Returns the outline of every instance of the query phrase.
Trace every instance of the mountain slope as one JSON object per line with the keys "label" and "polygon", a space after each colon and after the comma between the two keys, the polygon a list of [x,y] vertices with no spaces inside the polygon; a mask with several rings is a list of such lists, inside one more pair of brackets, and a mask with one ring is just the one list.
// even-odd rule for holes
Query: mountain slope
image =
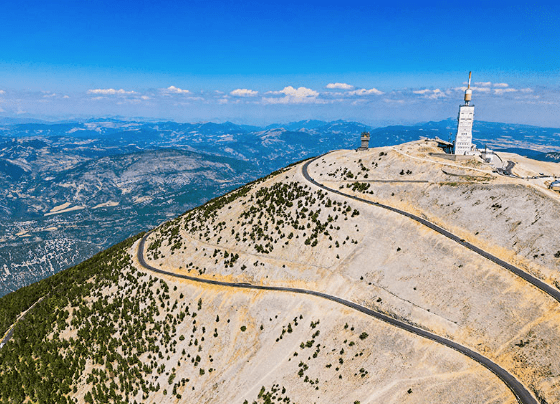
{"label": "mountain slope", "polygon": [[[483,355],[513,375],[541,402],[556,402],[560,400],[559,335],[560,312],[558,302],[501,266],[406,216],[351,198],[355,196],[387,204],[421,215],[554,286],[560,262],[555,256],[556,233],[543,235],[555,226],[560,201],[543,180],[501,177],[481,161],[450,162],[429,154],[438,151],[434,142],[423,141],[360,152],[341,150],[317,158],[308,165],[296,164],[213,200],[155,228],[146,238],[145,249],[139,252],[154,267],[176,274],[220,281],[301,288],[335,295],[444,337]],[[455,351],[332,302],[288,292],[243,290],[216,285],[202,285],[144,268],[136,259],[140,242],[135,237],[78,266],[0,299],[1,332],[16,323],[12,339],[0,351],[0,388],[2,401],[97,402],[271,402],[272,398],[286,402],[388,402],[511,403],[517,401],[506,385],[488,370]],[[318,182],[343,194],[321,189],[306,179],[303,170]],[[516,169],[528,173],[532,166],[520,157]],[[43,296],[41,301],[18,322],[16,317]],[[531,162],[542,169],[556,170],[557,164]],[[553,213],[546,219],[540,209]]]}
{"label": "mountain slope", "polygon": [[[360,401],[384,402],[392,400],[420,403],[447,395],[454,402],[484,401],[489,396],[496,402],[513,402],[510,392],[488,372],[452,351],[447,351],[381,323],[374,323],[353,311],[343,310],[336,304],[282,294],[235,292],[220,287],[202,288],[179,281],[159,279],[136,271],[124,253],[133,239],[84,264],[56,275],[48,288],[50,294],[33,309],[19,325],[13,338],[0,352],[1,401],[21,402],[26,395],[40,402],[65,402],[75,396],[78,402],[240,402],[265,402],[273,396],[295,402],[351,402]],[[62,287],[65,282],[75,283],[69,290]],[[50,375],[47,379],[37,378],[38,374]]]}
{"label": "mountain slope", "polygon": [[[300,287],[327,292],[391,314],[453,339],[489,356],[518,376],[538,394],[549,394],[557,400],[558,391],[548,386],[550,375],[557,375],[557,365],[551,361],[557,345],[558,302],[498,265],[407,218],[318,189],[306,182],[298,168],[294,168],[268,181],[232,196],[236,202],[206,206],[162,227],[148,238],[147,256],[154,266],[179,273],[194,274],[211,279],[280,286]],[[359,153],[342,151],[326,155],[310,165],[311,176],[335,189],[388,203],[427,217],[509,262],[514,262],[554,287],[557,281],[559,261],[554,247],[560,245],[555,233],[542,236],[554,228],[557,215],[552,214],[537,225],[533,223],[541,208],[553,213],[559,209],[558,197],[539,184],[497,176],[490,167],[476,161],[451,164],[445,160],[435,161],[428,153],[438,151],[429,141]],[[502,199],[512,208],[504,215],[498,206]],[[505,188],[515,199],[503,199]],[[432,201],[445,196],[445,203]]]}

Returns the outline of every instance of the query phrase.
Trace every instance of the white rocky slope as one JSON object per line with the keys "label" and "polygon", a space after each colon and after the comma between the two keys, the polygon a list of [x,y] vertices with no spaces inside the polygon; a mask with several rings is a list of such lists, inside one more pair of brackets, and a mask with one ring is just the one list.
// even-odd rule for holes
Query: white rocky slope
{"label": "white rocky slope", "polygon": [[[490,358],[513,374],[538,396],[549,402],[560,402],[560,366],[555,359],[560,356],[560,305],[550,297],[499,266],[437,233],[398,214],[319,189],[304,179],[301,164],[204,206],[162,226],[148,237],[147,257],[152,265],[170,271],[212,279],[260,284],[302,287],[329,293],[387,313],[454,340]],[[558,278],[560,239],[553,230],[557,221],[559,206],[558,196],[545,189],[542,183],[498,176],[491,168],[478,161],[452,162],[429,155],[438,151],[431,142],[414,142],[406,145],[370,150],[366,152],[340,151],[326,155],[312,164],[309,171],[314,179],[341,191],[389,204],[421,215],[507,261],[514,263],[552,285]],[[399,380],[408,378],[405,365],[392,367],[386,365],[402,355],[409,359],[417,357],[398,344],[383,346],[382,351],[365,348],[372,357],[393,358],[369,371],[366,389],[373,398],[361,402],[391,402],[374,398],[376,393],[400,385]],[[500,384],[489,372],[474,366],[465,385],[469,390],[482,370],[488,389],[476,388],[468,394],[482,394],[481,398],[463,397],[466,402],[507,401],[495,388]],[[452,373],[450,383],[436,383],[421,390],[437,392],[437,400],[425,397],[417,402],[461,402],[452,393],[457,387]],[[322,321],[336,335],[336,326],[344,316],[361,316],[335,306]],[[416,344],[427,344],[443,356],[450,350],[411,335],[402,335]],[[292,399],[299,402],[315,400],[304,388],[295,387]],[[451,372],[454,367],[427,370],[419,380],[432,380],[435,374]],[[362,385],[360,380],[344,383],[334,390],[352,392]],[[326,391],[317,396],[317,402],[335,402],[338,397]],[[268,381],[283,384],[286,379],[274,370]],[[419,357],[411,367],[422,370],[430,361]],[[362,318],[377,329],[391,329],[386,324]],[[255,355],[267,355],[270,346],[254,347]],[[296,295],[295,300],[302,304],[309,299]],[[470,360],[456,358],[468,367]],[[548,164],[546,169],[553,170],[558,166]],[[328,374],[328,367],[316,375]],[[406,402],[394,395],[395,402]]]}
{"label": "white rocky slope", "polygon": [[[160,390],[139,401],[150,403],[241,403],[266,402],[267,393],[274,401],[293,403],[424,403],[428,402],[479,403],[515,403],[513,395],[499,379],[487,370],[458,353],[371,319],[364,315],[324,300],[285,293],[242,291],[219,287],[200,287],[179,279],[167,278],[171,301],[202,302],[200,309],[190,304],[190,313],[197,312],[196,317],[179,322],[172,337],[176,342],[169,356],[158,360],[158,366],[165,367],[165,372],[149,381],[162,386]],[[185,310],[180,306],[170,313]],[[176,375],[168,384],[170,374]]]}

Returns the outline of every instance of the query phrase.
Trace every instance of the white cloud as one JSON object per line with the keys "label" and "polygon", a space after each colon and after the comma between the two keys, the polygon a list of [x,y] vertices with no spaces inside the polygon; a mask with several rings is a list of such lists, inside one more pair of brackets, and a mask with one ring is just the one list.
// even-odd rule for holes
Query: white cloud
{"label": "white cloud", "polygon": [[277,91],[270,91],[266,93],[276,95],[284,94],[286,96],[281,98],[275,97],[267,97],[263,98],[263,103],[268,104],[288,104],[311,103],[323,103],[323,101],[316,100],[319,93],[311,89],[303,87],[295,88],[291,86],[286,86],[283,90]]}
{"label": "white cloud", "polygon": [[405,102],[405,100],[399,99],[390,99],[386,98],[382,100],[388,104],[404,104]]}
{"label": "white cloud", "polygon": [[447,96],[447,94],[439,89],[433,89],[435,90],[427,89],[423,89],[421,90],[417,90],[411,91],[415,94],[422,95],[425,97],[423,98],[434,99],[443,98]]}
{"label": "white cloud", "polygon": [[[491,89],[487,87],[482,87],[472,86],[470,89],[474,92],[478,92],[487,93],[491,91]],[[457,87],[452,90],[459,91],[464,91],[468,88],[465,86],[461,87]]]}
{"label": "white cloud", "polygon": [[188,100],[195,101],[206,101],[205,98],[198,96],[194,97],[196,96],[193,96],[185,98]]}
{"label": "white cloud", "polygon": [[311,89],[303,87],[295,88],[291,86],[286,86],[283,90],[277,91],[270,91],[266,94],[284,94],[288,96],[291,96],[299,98],[310,97],[315,97],[319,95],[319,93]]}
{"label": "white cloud", "polygon": [[[478,83],[477,81],[476,86],[471,87],[474,93],[478,92],[481,93],[492,93],[496,95],[502,95],[508,93],[518,92],[525,93],[531,93],[535,91],[530,88],[517,89],[509,87],[509,84],[505,83],[492,83],[490,88],[487,84],[489,83]],[[453,89],[459,91],[465,91],[467,86],[459,87]],[[485,86],[478,86],[483,84]]]}
{"label": "white cloud", "polygon": [[69,99],[70,97],[67,95],[65,95],[61,98],[65,99]]}
{"label": "white cloud", "polygon": [[494,89],[494,93],[498,95],[502,95],[502,94],[511,92],[515,92],[518,90],[511,88],[503,88],[499,89]]}
{"label": "white cloud", "polygon": [[116,90],[111,88],[107,89],[92,89],[88,90],[87,94],[92,94],[113,95],[122,95],[133,94],[136,92],[132,91],[126,91],[123,89]]}
{"label": "white cloud", "polygon": [[357,96],[370,95],[372,94],[377,95],[382,95],[385,93],[375,88],[372,88],[368,90],[366,89],[360,89],[352,91],[347,92],[348,95],[359,95]]}
{"label": "white cloud", "polygon": [[474,91],[472,92],[478,92],[487,93],[491,91],[490,88],[486,87],[478,87],[474,86],[470,89]]}
{"label": "white cloud", "polygon": [[[501,88],[509,87],[510,86],[506,83],[501,83],[483,82],[474,82],[474,86],[483,87],[489,87],[491,86]],[[467,82],[463,82],[464,85],[466,85],[469,83]],[[475,87],[470,87],[473,88]]]}
{"label": "white cloud", "polygon": [[232,91],[229,93],[233,96],[246,97],[252,97],[257,95],[258,93],[258,91],[256,91],[248,89],[237,89]]}
{"label": "white cloud", "polygon": [[354,88],[354,86],[344,83],[330,83],[325,87],[328,89],[337,89],[350,90]]}
{"label": "white cloud", "polygon": [[178,88],[174,86],[171,86],[166,89],[167,91],[167,92],[179,94],[189,94],[190,92],[189,90]]}
{"label": "white cloud", "polygon": [[447,96],[444,92],[439,89],[436,89],[432,91],[433,92],[426,97],[430,99],[435,99],[442,98]]}
{"label": "white cloud", "polygon": [[0,90],[0,94],[5,94],[5,91],[4,90]]}
{"label": "white cloud", "polygon": [[268,97],[263,97],[262,100],[263,104],[292,104],[311,103],[315,101],[315,98],[307,100],[305,99],[295,99],[287,96],[285,97],[278,98]]}
{"label": "white cloud", "polygon": [[144,95],[140,97],[142,100],[148,100],[151,98],[145,95]]}

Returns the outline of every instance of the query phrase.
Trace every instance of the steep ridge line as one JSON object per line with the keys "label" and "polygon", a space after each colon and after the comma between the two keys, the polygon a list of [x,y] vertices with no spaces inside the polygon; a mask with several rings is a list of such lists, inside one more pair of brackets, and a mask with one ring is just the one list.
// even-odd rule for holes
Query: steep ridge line
{"label": "steep ridge line", "polygon": [[168,276],[188,280],[194,282],[236,288],[286,292],[300,294],[310,295],[336,302],[401,329],[438,343],[461,353],[477,362],[489,370],[502,380],[514,395],[520,404],[539,404],[536,400],[520,381],[518,381],[514,376],[494,362],[477,352],[455,342],[422,329],[403,322],[380,312],[368,308],[347,300],[321,292],[298,288],[294,288],[277,286],[255,285],[247,283],[226,282],[207,279],[171,272],[156,268],[147,263],[144,258],[144,250],[145,242],[151,231],[143,236],[138,244],[137,257],[139,264],[147,270]]}
{"label": "steep ridge line", "polygon": [[377,202],[371,201],[352,195],[347,194],[322,184],[313,179],[308,172],[308,166],[323,156],[319,156],[307,162],[302,166],[302,173],[305,179],[320,188],[333,193],[365,203],[388,210],[409,218],[431,229],[487,259],[502,267],[528,282],[560,303],[560,291],[517,267],[493,255],[429,221],[411,213]]}

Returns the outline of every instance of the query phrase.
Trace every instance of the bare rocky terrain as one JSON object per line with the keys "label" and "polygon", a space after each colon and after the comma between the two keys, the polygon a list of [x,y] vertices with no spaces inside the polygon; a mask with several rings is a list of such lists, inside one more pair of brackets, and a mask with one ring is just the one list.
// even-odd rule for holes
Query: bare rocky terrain
{"label": "bare rocky terrain", "polygon": [[[229,203],[195,210],[163,226],[149,237],[148,255],[156,267],[213,279],[299,287],[331,293],[382,311],[460,342],[491,358],[525,382],[536,394],[549,402],[560,401],[559,379],[560,369],[557,363],[560,315],[556,301],[499,266],[446,238],[402,216],[318,189],[303,179],[299,165],[265,181],[237,192]],[[560,241],[554,231],[559,205],[558,196],[534,181],[498,176],[490,166],[479,161],[453,162],[430,155],[439,151],[432,142],[421,141],[399,146],[374,149],[365,152],[341,151],[328,154],[309,167],[311,176],[330,187],[398,207],[421,215],[505,260],[516,264],[554,286],[558,276]],[[553,175],[560,173],[556,163],[531,163]],[[518,158],[518,170],[530,170],[523,158]]]}
{"label": "bare rocky terrain", "polygon": [[[0,393],[15,382],[28,386],[18,375],[31,366],[37,371],[54,351],[72,372],[53,394],[71,402],[144,402],[333,403],[513,403],[518,401],[505,384],[487,369],[457,351],[392,326],[334,302],[289,292],[247,290],[199,284],[151,271],[137,261],[139,241],[132,239],[74,270],[65,271],[47,287],[39,284],[21,292],[47,297],[28,312],[19,331],[0,352]],[[150,265],[175,274],[213,280],[308,289],[341,297],[452,340],[490,359],[517,378],[541,403],[560,402],[560,303],[511,272],[454,241],[402,215],[318,188],[304,177],[301,162],[213,200],[157,227],[147,238],[143,255]],[[453,161],[441,159],[434,141],[419,141],[363,151],[338,150],[312,161],[308,173],[314,180],[346,194],[390,205],[424,217],[505,261],[510,262],[555,288],[560,280],[560,236],[554,232],[560,205],[559,195],[547,189],[547,179],[533,176],[560,175],[560,164],[535,162],[512,154],[502,157],[516,162],[513,173],[519,177],[501,175],[481,160]],[[38,342],[27,336],[41,317],[50,319],[37,334]],[[27,366],[16,346],[35,354],[33,364]],[[3,398],[39,396],[27,387]],[[61,285],[80,276],[68,293]]]}

